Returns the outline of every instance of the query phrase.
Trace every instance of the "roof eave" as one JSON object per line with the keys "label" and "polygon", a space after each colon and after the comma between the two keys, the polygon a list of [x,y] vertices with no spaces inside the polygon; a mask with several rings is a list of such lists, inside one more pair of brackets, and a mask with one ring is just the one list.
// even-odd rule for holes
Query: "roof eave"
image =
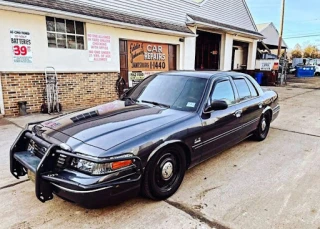
{"label": "roof eave", "polygon": [[227,32],[231,32],[243,35],[252,38],[261,40],[266,38],[265,37],[261,35],[261,36],[256,34],[250,33],[245,32],[234,29],[229,28],[221,26],[209,24],[209,23],[202,22],[193,20],[194,21],[187,22],[186,24],[190,26],[195,26],[200,27],[202,26],[214,29],[221,30]]}
{"label": "roof eave", "polygon": [[0,9],[11,10],[19,12],[33,13],[43,15],[50,15],[65,16],[70,18],[74,18],[81,19],[87,22],[103,24],[119,28],[123,28],[131,30],[149,32],[159,34],[171,35],[187,37],[194,37],[198,36],[190,31],[190,33],[181,32],[172,30],[168,30],[132,24],[121,22],[100,18],[79,14],[58,10],[52,9],[36,6],[17,3],[13,3],[0,0]]}

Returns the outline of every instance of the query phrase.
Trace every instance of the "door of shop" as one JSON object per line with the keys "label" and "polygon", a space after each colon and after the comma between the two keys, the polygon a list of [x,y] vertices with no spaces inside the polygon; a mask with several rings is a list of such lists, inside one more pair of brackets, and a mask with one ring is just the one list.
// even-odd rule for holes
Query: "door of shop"
{"label": "door of shop", "polygon": [[[129,68],[128,45],[128,41],[126,40],[120,40],[119,48],[120,54],[120,75],[126,82],[126,86],[128,89],[129,85],[129,76],[128,78],[129,72]],[[178,46],[169,44],[168,47],[168,54],[169,52],[168,58],[169,70],[176,70],[177,68],[177,47]]]}
{"label": "door of shop", "polygon": [[119,48],[120,54],[120,76],[125,80],[126,84],[126,88],[130,87],[129,86],[128,73],[128,58],[127,45],[127,41],[125,40],[120,40]]}
{"label": "door of shop", "polygon": [[197,36],[196,47],[196,54],[195,69],[198,70],[217,70],[219,69],[220,57],[220,51],[221,35],[202,31],[197,31],[198,37]]}

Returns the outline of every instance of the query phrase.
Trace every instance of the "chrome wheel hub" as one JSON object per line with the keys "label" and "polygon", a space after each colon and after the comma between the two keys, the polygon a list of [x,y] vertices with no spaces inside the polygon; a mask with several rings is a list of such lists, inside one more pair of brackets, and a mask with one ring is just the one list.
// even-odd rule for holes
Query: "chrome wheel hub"
{"label": "chrome wheel hub", "polygon": [[168,180],[172,177],[173,173],[173,164],[170,162],[166,162],[163,166],[161,172],[162,177],[164,180]]}
{"label": "chrome wheel hub", "polygon": [[264,117],[261,123],[261,127],[262,131],[266,131],[265,130],[267,126],[266,120]]}

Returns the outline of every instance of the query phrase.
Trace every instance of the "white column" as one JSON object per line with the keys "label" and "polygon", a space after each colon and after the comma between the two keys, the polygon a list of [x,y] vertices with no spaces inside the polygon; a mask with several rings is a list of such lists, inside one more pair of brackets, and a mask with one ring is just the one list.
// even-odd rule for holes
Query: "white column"
{"label": "white column", "polygon": [[250,70],[255,70],[256,57],[257,49],[257,40],[254,41],[249,43],[248,54],[248,58],[247,69]]}
{"label": "white column", "polygon": [[221,34],[220,53],[219,51],[220,59],[219,70],[225,69],[224,68],[224,64],[225,48],[225,40],[226,34]]}
{"label": "white column", "polygon": [[196,46],[196,37],[186,37],[184,41],[184,51],[179,53],[182,53],[180,60],[182,63],[182,70],[194,70],[195,68],[195,64]]}
{"label": "white column", "polygon": [[233,35],[227,34],[226,34],[222,36],[221,41],[221,46],[220,65],[220,70],[224,71],[228,71],[231,70],[232,60],[233,41]]}

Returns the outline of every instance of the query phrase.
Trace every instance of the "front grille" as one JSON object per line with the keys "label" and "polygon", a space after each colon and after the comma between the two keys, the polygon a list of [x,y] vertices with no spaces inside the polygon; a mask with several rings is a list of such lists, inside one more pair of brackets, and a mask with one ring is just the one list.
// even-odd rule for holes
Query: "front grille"
{"label": "front grille", "polygon": [[[33,140],[31,138],[29,145],[28,150],[41,159],[42,159],[46,152],[47,152],[48,148],[44,147],[44,146],[37,143]],[[58,154],[55,154],[54,158],[52,158],[55,166],[60,169],[63,169],[67,167],[69,159],[69,157],[65,155],[56,153]],[[54,155],[53,153],[52,155]]]}
{"label": "front grille", "polygon": [[61,168],[65,168],[67,164],[67,159],[69,158],[65,155],[60,154],[58,158],[57,159],[57,167]]}
{"label": "front grille", "polygon": [[47,148],[42,146],[38,144],[32,140],[31,140],[29,144],[29,150],[35,155],[40,158],[42,158],[46,152],[47,150]]}

